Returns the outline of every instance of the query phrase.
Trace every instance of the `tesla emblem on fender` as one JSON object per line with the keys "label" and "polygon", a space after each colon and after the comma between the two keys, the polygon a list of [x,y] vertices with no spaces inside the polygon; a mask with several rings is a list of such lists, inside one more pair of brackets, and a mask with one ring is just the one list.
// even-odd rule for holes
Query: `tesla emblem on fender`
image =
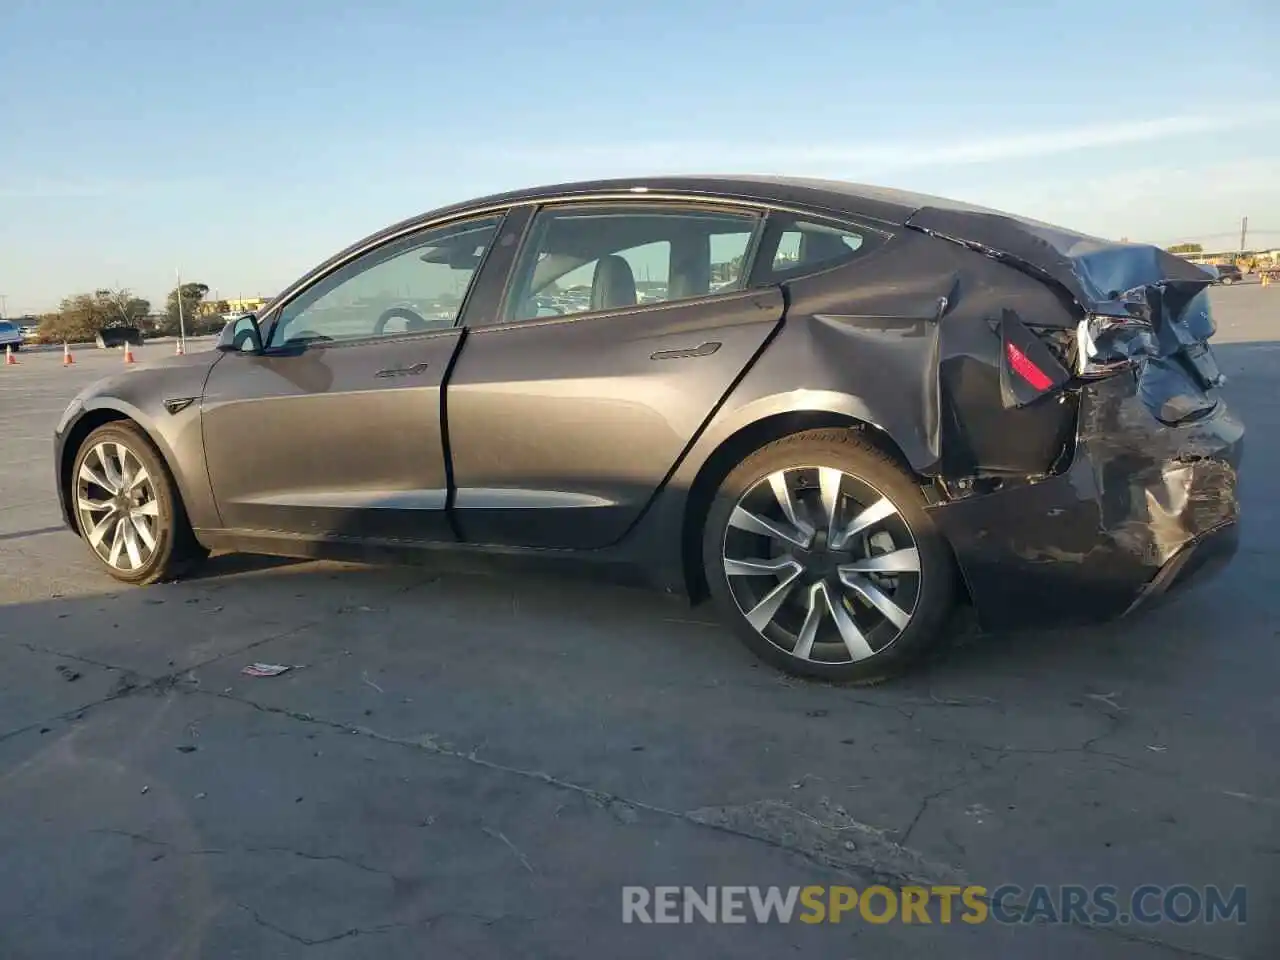
{"label": "tesla emblem on fender", "polygon": [[719,350],[722,344],[715,341],[706,342],[695,348],[662,351],[656,352],[650,356],[652,360],[658,360],[705,357],[713,354]]}
{"label": "tesla emblem on fender", "polygon": [[171,398],[163,401],[163,405],[170,414],[176,414],[186,408],[193,403],[195,398]]}

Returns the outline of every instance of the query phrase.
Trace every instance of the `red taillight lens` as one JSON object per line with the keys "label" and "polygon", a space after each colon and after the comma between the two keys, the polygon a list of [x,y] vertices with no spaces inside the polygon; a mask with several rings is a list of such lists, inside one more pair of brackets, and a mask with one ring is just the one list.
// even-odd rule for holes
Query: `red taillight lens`
{"label": "red taillight lens", "polygon": [[1006,341],[1006,351],[1008,360],[1014,372],[1035,389],[1042,392],[1049,390],[1054,384],[1053,379],[1036,365],[1011,341]]}
{"label": "red taillight lens", "polygon": [[1021,321],[1013,311],[1005,310],[997,328],[1001,340],[1000,361],[1000,385],[1002,400],[1006,407],[1014,408],[1025,406],[1055,392],[1070,381],[1071,375],[1049,346]]}

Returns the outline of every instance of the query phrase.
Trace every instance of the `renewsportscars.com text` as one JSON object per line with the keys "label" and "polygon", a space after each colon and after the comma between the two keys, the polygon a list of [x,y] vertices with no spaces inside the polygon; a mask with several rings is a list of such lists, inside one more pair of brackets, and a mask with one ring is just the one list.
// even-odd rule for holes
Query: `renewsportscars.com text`
{"label": "renewsportscars.com text", "polygon": [[630,886],[622,887],[622,918],[624,923],[664,924],[715,923],[838,923],[969,924],[998,923],[1129,924],[1247,922],[1246,888],[1237,885],[1228,891],[1212,886],[1181,886],[1142,885],[1125,892],[1116,886],[1042,885],[1025,888],[1008,884],[991,889],[976,885],[907,886],[897,890],[884,886],[722,886],[718,887]]}

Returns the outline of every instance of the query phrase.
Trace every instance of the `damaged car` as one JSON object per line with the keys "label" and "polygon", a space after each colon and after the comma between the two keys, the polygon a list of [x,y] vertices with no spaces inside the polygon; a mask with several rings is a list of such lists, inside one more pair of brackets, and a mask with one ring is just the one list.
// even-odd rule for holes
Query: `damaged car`
{"label": "damaged car", "polygon": [[491,196],[400,222],[330,258],[257,313],[230,322],[215,349],[128,368],[78,394],[57,426],[54,464],[65,521],[112,576],[137,585],[177,577],[213,550],[378,562],[441,557],[453,568],[505,572],[521,562],[570,569],[588,586],[608,577],[711,603],[751,651],[784,671],[835,681],[873,682],[903,670],[943,637],[956,606],[971,603],[981,624],[995,630],[1117,618],[1226,563],[1236,548],[1242,427],[1223,403],[1206,273],[1156,247],[1118,243],[948,200],[841,182],[749,177],[661,177],[568,184]]}

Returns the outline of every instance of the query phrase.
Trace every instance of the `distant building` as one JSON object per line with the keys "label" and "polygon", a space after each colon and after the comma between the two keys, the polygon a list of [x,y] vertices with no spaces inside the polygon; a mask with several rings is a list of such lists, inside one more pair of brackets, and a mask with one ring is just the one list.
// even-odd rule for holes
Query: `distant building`
{"label": "distant building", "polygon": [[197,310],[197,315],[203,317],[209,317],[217,315],[232,316],[258,311],[267,303],[269,298],[259,296],[244,298],[212,298],[202,301]]}
{"label": "distant building", "polygon": [[1194,253],[1182,253],[1176,254],[1194,264],[1213,264],[1234,263],[1242,259],[1267,260],[1273,260],[1280,259],[1280,250],[1249,250],[1243,251],[1233,250],[1216,252],[1206,251]]}

